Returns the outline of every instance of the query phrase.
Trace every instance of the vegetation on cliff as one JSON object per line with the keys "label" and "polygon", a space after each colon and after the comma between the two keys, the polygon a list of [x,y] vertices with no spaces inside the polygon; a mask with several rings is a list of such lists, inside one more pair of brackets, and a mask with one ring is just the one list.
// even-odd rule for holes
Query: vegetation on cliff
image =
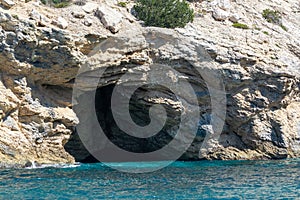
{"label": "vegetation on cliff", "polygon": [[192,22],[194,17],[194,11],[190,8],[188,3],[184,0],[183,1],[177,0],[137,0],[137,4],[133,7],[137,13],[137,18],[144,21],[146,26],[152,26],[169,28],[184,27],[188,22]]}
{"label": "vegetation on cliff", "polygon": [[282,21],[282,17],[279,11],[267,9],[266,9],[264,10],[263,11],[262,15],[267,21],[267,22],[275,24],[280,26],[283,30],[287,31],[287,28],[283,25]]}
{"label": "vegetation on cliff", "polygon": [[41,0],[42,3],[46,5],[50,5],[56,8],[61,8],[69,6],[71,3],[71,1],[69,0]]}

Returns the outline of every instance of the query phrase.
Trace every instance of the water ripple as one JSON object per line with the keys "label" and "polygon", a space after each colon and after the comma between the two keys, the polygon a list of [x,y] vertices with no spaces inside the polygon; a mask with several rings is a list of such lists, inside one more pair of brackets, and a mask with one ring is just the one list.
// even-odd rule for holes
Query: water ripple
{"label": "water ripple", "polygon": [[[92,164],[82,164],[74,166],[43,166],[45,168],[0,170],[0,199],[69,199],[115,199],[119,198],[126,199],[214,199],[218,198],[229,199],[259,199],[300,198],[300,159],[291,159],[289,160],[265,161],[212,161],[190,162],[176,162],[170,166],[161,170],[152,173],[140,174],[131,174],[118,172],[107,167],[100,163]],[[156,163],[114,163],[119,166],[139,168],[142,167],[155,167]]]}

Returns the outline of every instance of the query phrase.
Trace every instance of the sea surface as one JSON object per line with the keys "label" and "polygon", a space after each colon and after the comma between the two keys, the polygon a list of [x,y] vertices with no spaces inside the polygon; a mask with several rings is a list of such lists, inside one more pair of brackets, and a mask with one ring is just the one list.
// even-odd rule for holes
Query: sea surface
{"label": "sea surface", "polygon": [[[155,172],[138,174],[124,173],[118,171],[110,168],[101,163],[53,166],[41,168],[19,169],[4,169],[0,170],[0,199],[134,199],[215,199],[219,198],[226,199],[300,199],[300,159],[292,159],[288,160],[262,161],[210,161],[188,162],[175,162],[171,165]],[[155,167],[156,162],[137,162],[133,163],[116,163],[116,165],[126,168],[134,168],[138,169]]]}

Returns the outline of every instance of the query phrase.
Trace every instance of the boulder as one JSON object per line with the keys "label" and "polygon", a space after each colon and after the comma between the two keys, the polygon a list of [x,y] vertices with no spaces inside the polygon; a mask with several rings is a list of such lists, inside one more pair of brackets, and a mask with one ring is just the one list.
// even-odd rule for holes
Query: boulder
{"label": "boulder", "polygon": [[223,10],[228,11],[230,10],[231,6],[231,1],[229,0],[215,0],[209,4],[213,7],[217,7]]}
{"label": "boulder", "polygon": [[82,10],[89,14],[92,13],[97,10],[97,8],[99,5],[95,3],[90,2],[86,3],[83,7],[82,5]]}
{"label": "boulder", "polygon": [[226,11],[229,11],[231,7],[231,0],[219,0],[218,3],[218,7]]}
{"label": "boulder", "polygon": [[233,13],[235,14],[232,14],[229,18],[230,21],[234,23],[238,22],[240,18],[240,17],[237,13]]}
{"label": "boulder", "polygon": [[15,5],[14,1],[10,0],[0,0],[0,4],[7,8],[11,8],[12,7]]}
{"label": "boulder", "polygon": [[73,17],[81,19],[85,17],[85,13],[83,12],[78,12],[74,11],[73,13],[72,11],[72,15]]}
{"label": "boulder", "polygon": [[117,33],[121,27],[123,15],[114,9],[107,6],[102,5],[100,6],[99,6],[96,12],[96,16],[100,19],[105,28],[109,29],[112,33]]}
{"label": "boulder", "polygon": [[64,18],[60,17],[58,17],[57,20],[52,21],[52,25],[53,24],[62,29],[66,29],[68,27],[68,23]]}
{"label": "boulder", "polygon": [[30,19],[34,20],[38,26],[46,26],[46,23],[49,22],[49,19],[43,15],[39,13],[39,12],[34,9],[30,12],[29,16],[30,18]]}
{"label": "boulder", "polygon": [[226,11],[223,11],[225,10],[219,8],[215,8],[213,11],[212,15],[215,20],[220,21],[225,21],[230,15],[230,13]]}

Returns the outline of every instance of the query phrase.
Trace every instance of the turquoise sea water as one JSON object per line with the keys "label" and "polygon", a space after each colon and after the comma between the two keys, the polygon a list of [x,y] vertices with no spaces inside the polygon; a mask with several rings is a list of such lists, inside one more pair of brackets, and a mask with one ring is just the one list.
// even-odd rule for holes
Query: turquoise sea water
{"label": "turquoise sea water", "polygon": [[[0,199],[120,199],[214,199],[218,198],[227,199],[300,199],[300,159],[293,159],[291,160],[263,161],[211,161],[189,162],[176,162],[166,168],[151,173],[137,174],[122,173],[107,167],[100,163],[92,164],[80,164],[76,166],[51,167],[32,169],[4,169],[0,170]],[[152,167],[156,163],[115,163],[119,166],[135,168],[146,167]]]}

